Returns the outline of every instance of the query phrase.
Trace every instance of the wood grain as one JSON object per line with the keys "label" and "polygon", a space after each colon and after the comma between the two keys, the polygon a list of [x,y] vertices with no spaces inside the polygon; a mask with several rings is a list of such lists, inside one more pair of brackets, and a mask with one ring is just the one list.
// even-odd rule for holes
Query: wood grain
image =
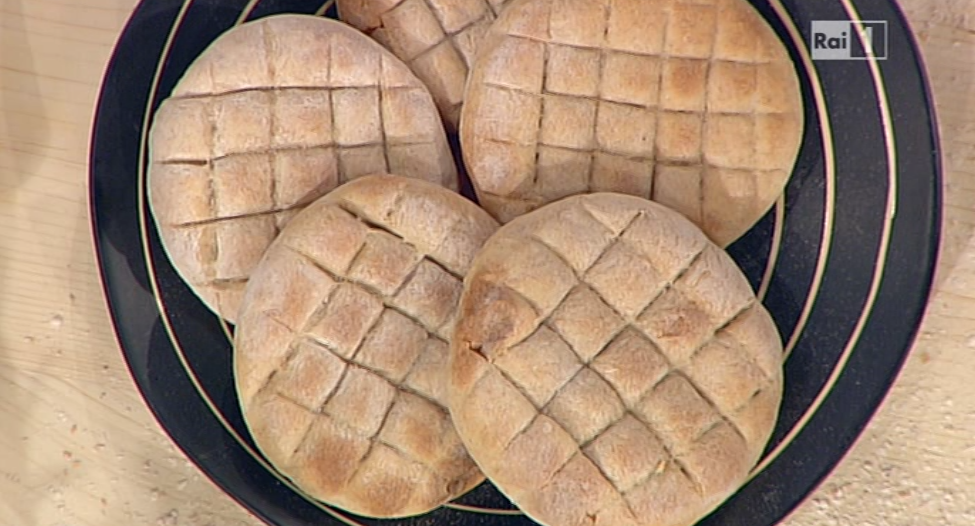
{"label": "wood grain", "polygon": [[[0,225],[0,401],[0,524],[54,526],[147,524],[153,526],[256,526],[261,524],[201,475],[169,441],[145,408],[125,368],[110,325],[93,256],[87,212],[86,161],[89,129],[100,80],[117,37],[136,0],[0,0]],[[975,360],[975,57],[975,0],[904,0],[900,3],[910,18],[924,52],[939,112],[945,160],[945,236],[937,286],[920,339],[889,399],[851,453],[824,485],[784,523],[790,526],[834,525],[897,526],[975,524],[975,383],[969,379]]]}
{"label": "wood grain", "polygon": [[86,165],[89,130],[101,76],[117,36],[135,4],[134,0],[65,0],[49,1],[2,0],[0,4],[0,225],[0,360],[0,495],[0,524],[19,525],[248,525],[260,523],[222,493],[179,453],[149,414],[125,368],[112,331],[94,261],[87,211]]}

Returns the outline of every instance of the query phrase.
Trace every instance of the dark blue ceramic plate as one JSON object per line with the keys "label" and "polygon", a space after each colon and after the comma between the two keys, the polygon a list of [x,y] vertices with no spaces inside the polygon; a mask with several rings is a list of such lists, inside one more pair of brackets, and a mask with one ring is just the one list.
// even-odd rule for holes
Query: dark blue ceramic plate
{"label": "dark blue ceramic plate", "polygon": [[[800,75],[806,106],[806,134],[792,179],[777,206],[730,250],[777,321],[787,349],[786,388],[780,420],[765,455],[747,484],[701,525],[765,526],[775,524],[797,506],[833,468],[862,430],[888,390],[910,348],[926,304],[937,253],[940,224],[940,165],[932,105],[916,45],[899,9],[883,0],[763,0],[755,3],[789,48]],[[103,84],[92,135],[90,185],[93,229],[104,286],[120,344],[138,388],[163,427],[203,471],[245,507],[272,524],[294,526],[386,522],[353,517],[310,500],[272,470],[256,450],[241,420],[232,381],[230,328],[210,313],[178,278],[162,253],[145,201],[146,132],[153,113],[189,65],[214,38],[237,23],[281,12],[335,15],[321,0],[150,0],[138,6],[119,41]],[[873,23],[874,52],[887,54],[886,60],[813,61],[809,53],[813,20],[886,22],[885,29]],[[425,516],[395,522],[406,524],[506,525],[529,524],[488,482],[458,501]]]}

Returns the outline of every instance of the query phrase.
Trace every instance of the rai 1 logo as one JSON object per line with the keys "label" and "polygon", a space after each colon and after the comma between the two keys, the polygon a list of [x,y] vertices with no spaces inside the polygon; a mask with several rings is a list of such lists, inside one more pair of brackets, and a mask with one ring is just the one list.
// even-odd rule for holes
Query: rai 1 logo
{"label": "rai 1 logo", "polygon": [[812,60],[886,60],[888,51],[887,30],[887,21],[833,21],[813,20],[811,24],[810,47]]}

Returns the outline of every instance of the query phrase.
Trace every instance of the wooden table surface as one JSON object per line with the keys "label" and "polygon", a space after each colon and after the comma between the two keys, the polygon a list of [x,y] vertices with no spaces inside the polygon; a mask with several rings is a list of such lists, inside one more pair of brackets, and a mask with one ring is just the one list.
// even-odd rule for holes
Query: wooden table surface
{"label": "wooden table surface", "polygon": [[[156,526],[254,526],[261,524],[212,484],[176,449],[147,411],[127,372],[113,334],[94,261],[87,209],[87,150],[94,105],[104,67],[136,0],[0,0],[0,301],[0,524],[15,526],[145,525]],[[975,525],[975,257],[975,0],[902,0],[923,49],[939,113],[945,164],[945,235],[936,288],[919,340],[887,402],[839,469],[784,523],[790,526],[858,525],[862,526]]]}

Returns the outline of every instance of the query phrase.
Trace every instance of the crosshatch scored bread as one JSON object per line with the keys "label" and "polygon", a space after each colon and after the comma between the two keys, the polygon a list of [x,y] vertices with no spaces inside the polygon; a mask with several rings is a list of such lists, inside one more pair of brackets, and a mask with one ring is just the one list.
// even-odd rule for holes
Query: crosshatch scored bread
{"label": "crosshatch scored bread", "polygon": [[485,474],[530,517],[549,526],[603,525],[690,526],[735,492],[759,457],[776,421],[782,391],[781,342],[776,327],[733,260],[679,213],[644,199],[619,194],[599,193],[567,198],[516,219],[501,228],[483,247],[467,276],[452,346],[451,413],[464,443]]}
{"label": "crosshatch scored bread", "polygon": [[312,496],[357,514],[378,517],[408,516],[426,512],[462,494],[484,480],[453,428],[446,406],[448,344],[465,275],[477,250],[498,226],[488,214],[460,195],[425,182],[394,176],[369,176],[346,184],[299,212],[270,248],[248,285],[235,340],[235,379],[245,419],[255,441],[271,462]]}
{"label": "crosshatch scored bread", "polygon": [[803,127],[802,102],[796,73],[786,49],[759,13],[745,0],[515,0],[507,5],[480,46],[467,91],[460,131],[464,157],[481,205],[503,222],[564,196],[595,191],[617,192],[649,198],[675,209],[698,224],[719,247],[732,243],[764,215],[784,189],[797,155]]}
{"label": "crosshatch scored bread", "polygon": [[167,253],[179,273],[213,311],[234,322],[247,277],[279,230],[300,208],[344,182],[369,173],[390,171],[457,189],[456,170],[436,108],[427,90],[400,60],[351,27],[320,17],[282,14],[235,27],[218,38],[189,68],[156,114],[150,137],[149,199]]}
{"label": "crosshatch scored bread", "polygon": [[449,128],[456,129],[459,119],[465,85],[469,70],[474,61],[479,43],[507,0],[338,0],[337,4],[340,18],[370,35],[389,49],[398,57],[407,62],[420,79],[428,86]]}

